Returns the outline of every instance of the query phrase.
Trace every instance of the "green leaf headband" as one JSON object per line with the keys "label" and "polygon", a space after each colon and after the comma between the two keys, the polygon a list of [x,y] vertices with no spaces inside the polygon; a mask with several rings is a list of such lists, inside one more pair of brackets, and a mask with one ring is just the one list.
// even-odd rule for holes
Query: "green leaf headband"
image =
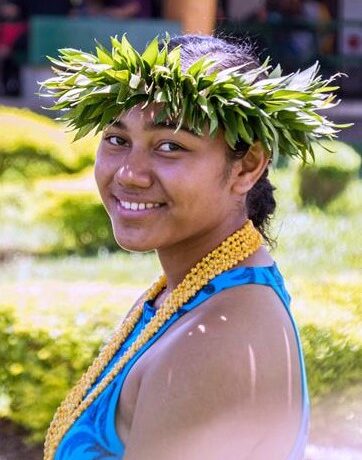
{"label": "green leaf headband", "polygon": [[267,152],[275,157],[281,154],[300,158],[306,163],[309,153],[314,159],[313,142],[323,137],[334,138],[339,129],[351,125],[338,125],[316,112],[335,106],[339,103],[332,93],[339,86],[329,86],[339,74],[325,81],[318,74],[319,66],[318,62],[306,70],[283,76],[279,64],[272,72],[267,60],[261,66],[251,70],[244,70],[245,65],[221,70],[212,69],[218,61],[207,55],[197,60],[184,73],[181,69],[180,46],[168,51],[168,37],[163,43],[163,47],[160,51],[158,37],[154,38],[141,55],[131,45],[124,35],[120,41],[115,37],[111,37],[112,48],[110,52],[97,42],[96,55],[69,48],[60,49],[60,59],[48,58],[57,67],[52,67],[56,76],[41,83],[41,87],[48,91],[40,94],[57,100],[50,109],[64,112],[59,119],[68,122],[68,126],[77,131],[75,140],[80,139],[94,129],[99,132],[130,108],[141,103],[143,109],[153,102],[162,103],[162,107],[155,121],[176,120],[179,128],[185,126],[202,136],[204,126],[208,126],[210,135],[215,135],[219,128],[223,129],[226,141],[232,149],[240,139],[250,145],[259,140]]}

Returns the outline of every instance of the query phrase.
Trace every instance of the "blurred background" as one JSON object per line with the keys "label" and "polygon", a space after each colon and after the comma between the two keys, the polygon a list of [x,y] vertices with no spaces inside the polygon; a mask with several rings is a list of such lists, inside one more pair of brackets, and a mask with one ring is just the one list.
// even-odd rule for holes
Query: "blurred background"
{"label": "blurred background", "polygon": [[262,57],[271,56],[273,66],[280,62],[286,73],[305,67],[319,60],[324,78],[341,71],[349,76],[339,79],[342,103],[331,111],[330,118],[338,122],[353,122],[354,126],[343,131],[338,141],[324,143],[330,152],[318,147],[316,165],[303,168],[282,158],[270,173],[277,190],[278,209],[271,229],[278,245],[271,251],[286,279],[293,300],[293,310],[300,328],[306,359],[312,405],[311,433],[306,455],[307,460],[353,460],[362,458],[362,394],[361,213],[362,91],[362,0],[198,0],[51,0],[0,0],[0,460],[40,459],[45,431],[57,405],[97,352],[99,347],[139,295],[161,272],[154,254],[127,254],[115,246],[111,228],[96,191],[92,169],[98,138],[90,136],[73,144],[71,134],[51,116],[57,114],[41,109],[37,83],[51,75],[46,55],[56,56],[59,47],[72,47],[90,51],[94,48],[94,38],[107,45],[109,34],[126,34],[139,50],[156,34],[213,33],[251,40]]}

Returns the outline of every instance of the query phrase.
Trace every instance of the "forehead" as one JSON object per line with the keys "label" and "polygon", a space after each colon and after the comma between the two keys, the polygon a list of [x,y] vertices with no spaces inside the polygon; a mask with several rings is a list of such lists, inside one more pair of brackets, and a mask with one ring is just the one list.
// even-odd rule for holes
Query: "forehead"
{"label": "forehead", "polygon": [[[113,126],[123,129],[128,129],[132,127],[135,127],[143,129],[147,131],[163,129],[169,129],[175,131],[178,129],[178,120],[170,118],[159,118],[159,114],[163,109],[163,104],[159,103],[152,103],[143,109],[141,104],[133,107],[129,110],[118,117],[113,124]],[[207,133],[206,126],[203,135],[197,135],[189,126],[182,126],[180,130],[188,133],[197,138],[204,138]]]}

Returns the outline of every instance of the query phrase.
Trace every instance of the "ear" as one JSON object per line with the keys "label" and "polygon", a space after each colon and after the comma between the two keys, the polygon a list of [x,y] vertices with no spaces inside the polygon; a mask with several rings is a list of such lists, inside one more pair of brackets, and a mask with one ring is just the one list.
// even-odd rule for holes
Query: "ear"
{"label": "ear", "polygon": [[265,151],[262,145],[259,141],[256,141],[249,149],[245,155],[240,160],[233,162],[232,173],[232,190],[239,195],[244,195],[251,189],[261,176],[268,165],[270,161],[270,156]]}

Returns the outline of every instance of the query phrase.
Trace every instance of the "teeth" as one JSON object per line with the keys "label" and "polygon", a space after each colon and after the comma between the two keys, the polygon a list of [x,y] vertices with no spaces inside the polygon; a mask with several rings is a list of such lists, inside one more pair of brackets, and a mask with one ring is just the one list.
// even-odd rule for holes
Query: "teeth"
{"label": "teeth", "polygon": [[121,204],[123,208],[128,209],[130,209],[134,211],[154,208],[160,207],[160,203],[138,203],[134,202],[120,201]]}

